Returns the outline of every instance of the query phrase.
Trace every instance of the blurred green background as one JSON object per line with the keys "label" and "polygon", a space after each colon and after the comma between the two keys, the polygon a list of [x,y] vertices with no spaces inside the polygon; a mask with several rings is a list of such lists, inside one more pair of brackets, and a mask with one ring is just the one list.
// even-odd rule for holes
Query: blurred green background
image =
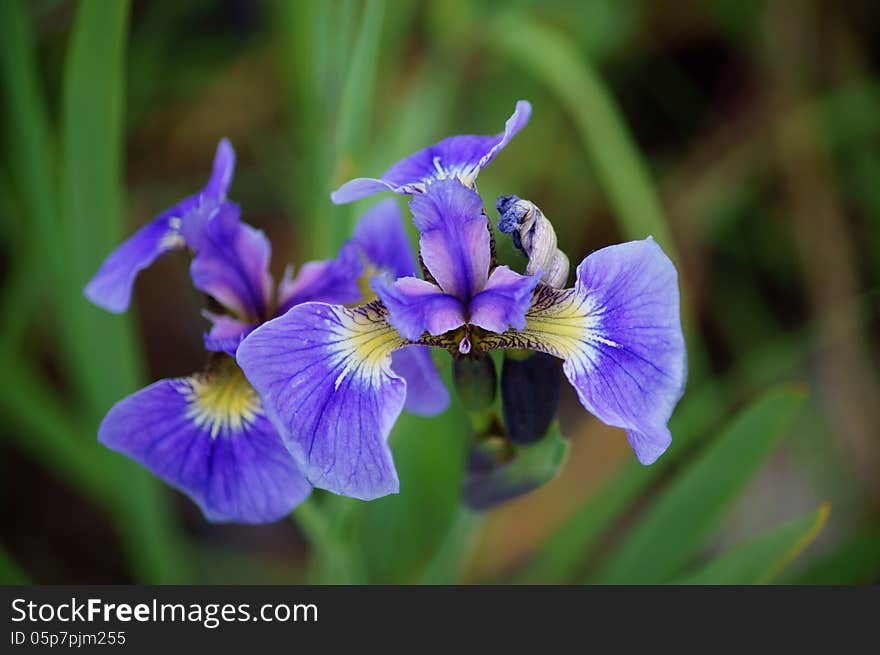
{"label": "blurred green background", "polygon": [[[124,1],[1,0],[0,8],[2,288],[0,470],[3,497],[0,580],[46,583],[193,582],[557,583],[768,582],[858,583],[880,581],[880,385],[878,381],[880,250],[880,12],[872,0],[773,2],[754,0],[506,2],[160,0]],[[690,358],[689,388],[672,421],[674,447],[652,468],[636,465],[622,431],[606,428],[582,410],[566,384],[560,414],[561,431],[572,441],[568,460],[558,477],[540,490],[482,514],[459,503],[468,419],[457,402],[439,419],[402,418],[391,435],[403,493],[368,504],[318,493],[290,521],[262,527],[207,524],[191,502],[95,441],[97,423],[113,402],[156,378],[188,374],[203,367],[201,300],[189,283],[185,256],[166,256],[138,280],[133,311],[124,317],[106,315],[85,302],[80,290],[113,246],[156,213],[203,185],[217,140],[228,135],[238,151],[239,165],[231,196],[272,240],[276,277],[287,263],[331,256],[370,201],[334,208],[327,194],[349,176],[378,174],[400,157],[453,133],[497,133],[520,97],[535,107],[531,123],[478,179],[491,218],[497,195],[515,193],[536,202],[557,227],[560,245],[574,262],[608,243],[654,235],[680,269]],[[501,258],[522,267],[509,245]],[[437,357],[446,376],[450,360]]]}

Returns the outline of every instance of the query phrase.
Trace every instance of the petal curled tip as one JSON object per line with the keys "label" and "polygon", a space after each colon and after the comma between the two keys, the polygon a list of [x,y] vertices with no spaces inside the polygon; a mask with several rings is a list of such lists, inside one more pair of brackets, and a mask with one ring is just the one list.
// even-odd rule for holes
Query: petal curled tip
{"label": "petal curled tip", "polygon": [[139,273],[148,267],[161,255],[172,250],[182,249],[185,244],[184,239],[180,232],[181,218],[193,209],[197,202],[196,197],[189,197],[174,207],[164,212],[142,227],[119,246],[105,259],[98,271],[84,289],[84,295],[90,302],[112,313],[123,313],[128,309],[135,281]]}
{"label": "petal curled tip", "polygon": [[656,462],[659,458],[671,446],[672,436],[667,426],[660,426],[655,428],[632,430],[627,430],[626,434],[640,464],[648,466]]}
{"label": "petal curled tip", "polygon": [[221,202],[225,200],[234,175],[236,160],[234,148],[228,138],[224,137],[219,141],[214,157],[212,174],[204,190],[204,194],[215,202]]}
{"label": "petal curled tip", "polygon": [[389,167],[380,178],[358,178],[345,183],[330,196],[335,204],[343,204],[387,190],[408,195],[421,193],[434,182],[455,177],[467,186],[473,187],[477,176],[527,123],[531,114],[531,104],[520,99],[501,133],[491,136],[463,135],[448,137],[409,156]]}
{"label": "petal curled tip", "polygon": [[347,204],[376,194],[388,190],[399,192],[394,185],[390,184],[383,180],[372,178],[355,178],[343,184],[335,191],[330,194],[331,201],[335,204]]}

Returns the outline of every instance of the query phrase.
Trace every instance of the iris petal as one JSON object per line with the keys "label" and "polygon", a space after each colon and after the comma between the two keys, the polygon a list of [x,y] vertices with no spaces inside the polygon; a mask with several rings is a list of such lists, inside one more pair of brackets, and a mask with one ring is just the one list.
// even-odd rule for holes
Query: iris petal
{"label": "iris petal", "polygon": [[269,270],[271,247],[264,233],[240,221],[238,205],[225,201],[202,225],[190,224],[193,228],[184,227],[184,236],[197,253],[191,262],[190,273],[195,287],[211,296],[242,319],[255,323],[265,318],[272,293],[272,280]]}
{"label": "iris petal", "polygon": [[422,416],[434,416],[446,410],[450,402],[450,396],[432,360],[429,347],[414,345],[403,347],[392,354],[392,370],[406,381],[406,399],[404,407],[405,411]]}
{"label": "iris petal", "polygon": [[179,231],[182,218],[194,210],[198,204],[198,196],[192,196],[164,212],[142,227],[112,252],[105,260],[98,271],[85,288],[84,294],[94,304],[112,313],[123,313],[129,308],[134,283],[139,273],[150,266],[158,257],[167,252],[184,248],[185,242]]}
{"label": "iris petal", "polygon": [[443,291],[458,298],[466,303],[472,296],[481,291],[487,281],[491,255],[489,225],[486,217],[482,212],[482,201],[476,193],[455,180],[444,180],[431,185],[426,192],[413,198],[410,204],[415,224],[420,233],[420,250],[423,262]]}
{"label": "iris petal", "polygon": [[433,335],[439,335],[463,325],[466,321],[463,306],[460,300],[443,292],[437,285],[417,278],[410,277],[400,278],[393,283],[381,276],[373,279],[372,287],[389,312],[388,320],[402,336],[412,341],[418,340],[425,331]]}
{"label": "iris petal", "polygon": [[183,232],[194,218],[201,223],[224,201],[233,177],[235,165],[235,153],[229,141],[224,138],[219,144],[215,155],[211,177],[202,191],[188,197],[159,215],[140,229],[108,256],[96,274],[85,287],[84,294],[91,302],[113,313],[122,313],[128,309],[134,283],[138,274],[153,263],[159,256],[167,252],[184,248],[188,244]]}
{"label": "iris petal", "polygon": [[359,302],[362,294],[358,282],[363,270],[363,265],[356,245],[350,242],[341,248],[335,259],[305,263],[295,278],[288,273],[279,285],[277,314],[282,314],[295,305],[311,301],[341,304],[353,304]]}
{"label": "iris petal", "polygon": [[391,353],[405,343],[385,318],[385,311],[377,302],[351,309],[311,302],[295,306],[282,316],[259,327],[242,342],[237,353],[238,363],[264,400],[266,411],[311,484],[336,493],[366,500],[398,492],[399,482],[387,441],[391,428],[402,410],[406,393],[406,382],[391,370]]}
{"label": "iris petal", "polygon": [[413,276],[417,267],[412,252],[412,247],[406,233],[402,215],[397,203],[393,198],[384,200],[373,207],[360,218],[354,232],[353,241],[358,245],[370,264],[379,269],[392,272],[395,277]]}
{"label": "iris petal", "polygon": [[531,304],[532,293],[540,279],[540,274],[533,276],[523,276],[513,271],[506,266],[499,266],[493,270],[484,289],[473,298],[469,305],[470,318],[468,322],[493,332],[503,332],[509,328],[522,329],[526,326],[526,314]]}
{"label": "iris petal", "polygon": [[531,114],[531,106],[527,101],[521,100],[516,103],[515,111],[507,121],[503,132],[494,136],[477,136],[469,135],[449,137],[412,155],[390,167],[380,178],[357,178],[346,183],[330,195],[335,204],[343,204],[387,190],[402,194],[422,193],[433,181],[454,178],[472,188],[477,176],[527,123]]}
{"label": "iris petal", "polygon": [[626,429],[640,463],[651,464],[665,451],[671,440],[666,424],[683,392],[686,379],[686,354],[680,321],[677,274],[673,264],[652,238],[604,248],[590,255],[578,266],[576,286],[571,289],[557,290],[544,286],[538,287],[524,329],[486,337],[489,347],[530,348],[565,359],[563,369],[585,408],[607,424]]}
{"label": "iris petal", "polygon": [[282,519],[310,493],[310,487],[282,443],[280,437],[263,413],[259,398],[230,359],[227,368],[211,375],[161,380],[120,401],[107,414],[99,428],[99,441],[106,446],[130,457],[176,488],[190,496],[209,520],[220,522],[264,523]]}

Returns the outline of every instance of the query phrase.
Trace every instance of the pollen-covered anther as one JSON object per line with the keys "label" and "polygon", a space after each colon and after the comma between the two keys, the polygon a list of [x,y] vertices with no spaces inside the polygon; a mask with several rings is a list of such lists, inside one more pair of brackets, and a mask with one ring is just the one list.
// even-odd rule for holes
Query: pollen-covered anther
{"label": "pollen-covered anther", "polygon": [[569,259],[558,247],[557,237],[552,224],[534,203],[514,196],[501,196],[495,205],[501,216],[498,226],[501,232],[512,234],[515,244],[529,259],[526,271],[527,276],[542,271],[541,281],[554,288],[563,288],[567,281],[569,270]]}

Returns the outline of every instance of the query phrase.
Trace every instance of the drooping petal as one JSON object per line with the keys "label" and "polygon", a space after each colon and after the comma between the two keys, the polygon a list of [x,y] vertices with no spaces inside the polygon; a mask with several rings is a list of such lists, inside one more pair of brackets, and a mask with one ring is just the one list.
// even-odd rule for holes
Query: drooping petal
{"label": "drooping petal", "polygon": [[414,197],[410,204],[416,226],[420,232],[420,249],[422,260],[443,291],[466,302],[483,288],[487,280],[491,256],[489,228],[487,218],[482,212],[482,201],[476,193],[455,180],[444,180],[432,184],[425,193]]}
{"label": "drooping petal", "polygon": [[423,416],[434,416],[446,410],[450,401],[450,395],[439,374],[430,355],[430,349],[425,346],[412,345],[403,347],[392,354],[392,370],[406,381],[406,398],[404,409],[410,413]]}
{"label": "drooping petal", "polygon": [[395,278],[415,275],[416,264],[411,245],[406,233],[401,212],[396,201],[392,198],[384,200],[373,207],[361,217],[354,231],[353,240],[360,248],[369,263],[378,269],[391,272]]}
{"label": "drooping petal", "polygon": [[532,293],[540,279],[540,273],[532,276],[523,276],[513,271],[506,266],[499,266],[493,270],[484,289],[471,300],[469,307],[469,323],[493,332],[501,333],[510,328],[521,330],[526,326],[526,314],[531,304]]}
{"label": "drooping petal", "polygon": [[188,223],[195,222],[201,225],[225,199],[234,174],[235,153],[228,139],[221,139],[215,155],[212,174],[206,186],[199,192],[190,196],[163,212],[139,230],[109,255],[83,292],[91,302],[113,313],[122,313],[128,308],[134,283],[139,272],[150,266],[161,254],[187,246],[194,248],[193,243],[188,243],[184,230],[188,230],[191,238],[198,234]]}
{"label": "drooping petal", "polygon": [[259,398],[230,359],[227,368],[213,375],[161,380],[120,401],[107,414],[99,428],[99,441],[106,446],[130,457],[191,498],[199,505],[208,520],[222,522],[263,523],[282,519],[310,493],[310,487],[272,425],[262,412]]}
{"label": "drooping petal", "polygon": [[477,176],[527,123],[531,114],[531,105],[522,99],[516,105],[515,111],[507,121],[503,133],[493,136],[477,136],[469,135],[449,137],[417,152],[389,168],[380,179],[368,178],[358,178],[345,183],[330,196],[335,204],[344,204],[386,190],[401,194],[411,194],[421,192],[434,181],[453,178],[472,188]]}
{"label": "drooping petal", "polygon": [[340,249],[336,259],[307,262],[294,278],[289,269],[279,286],[278,293],[278,309],[275,315],[281,315],[295,305],[310,301],[349,305],[360,301],[363,292],[358,284],[364,268],[356,244],[349,242]]}
{"label": "drooping petal", "polygon": [[85,288],[84,294],[94,304],[112,313],[122,313],[128,309],[135,280],[138,274],[149,266],[161,255],[167,252],[184,248],[186,243],[180,233],[181,220],[198,206],[198,196],[191,196],[172,208],[164,212],[142,227],[111,253]]}
{"label": "drooping petal", "polygon": [[295,306],[282,316],[260,326],[240,344],[237,355],[238,362],[263,399],[267,413],[309,481],[315,486],[343,495],[367,500],[398,492],[399,484],[387,439],[393,425],[402,410],[406,393],[406,382],[391,370],[391,353],[405,342],[386,321],[384,309],[376,302],[350,309],[319,303],[310,302]]}
{"label": "drooping petal", "polygon": [[189,269],[195,287],[211,296],[242,319],[254,324],[265,318],[272,291],[272,280],[269,270],[271,246],[264,233],[240,221],[238,206],[230,202],[225,202],[198,227],[190,230],[185,226],[184,233],[187,242],[197,251]]}
{"label": "drooping petal", "polygon": [[650,238],[608,247],[591,254],[578,266],[576,286],[572,289],[558,290],[545,286],[538,287],[523,330],[487,337],[490,347],[530,348],[565,359],[563,369],[585,408],[609,425],[625,428],[640,463],[651,464],[667,448],[671,440],[666,424],[683,392],[686,379],[686,353],[680,321],[677,274],[673,264],[654,241]]}
{"label": "drooping petal", "polygon": [[211,330],[204,335],[203,339],[206,350],[225,353],[234,356],[241,340],[255,328],[255,324],[244,322],[226,314],[217,314],[206,310],[201,313],[213,323]]}
{"label": "drooping petal", "polygon": [[377,276],[371,283],[373,289],[388,311],[388,321],[405,338],[414,341],[418,340],[426,331],[436,336],[463,325],[466,321],[463,304],[457,298],[445,293],[435,284],[413,277],[401,278],[393,282],[382,276]]}

